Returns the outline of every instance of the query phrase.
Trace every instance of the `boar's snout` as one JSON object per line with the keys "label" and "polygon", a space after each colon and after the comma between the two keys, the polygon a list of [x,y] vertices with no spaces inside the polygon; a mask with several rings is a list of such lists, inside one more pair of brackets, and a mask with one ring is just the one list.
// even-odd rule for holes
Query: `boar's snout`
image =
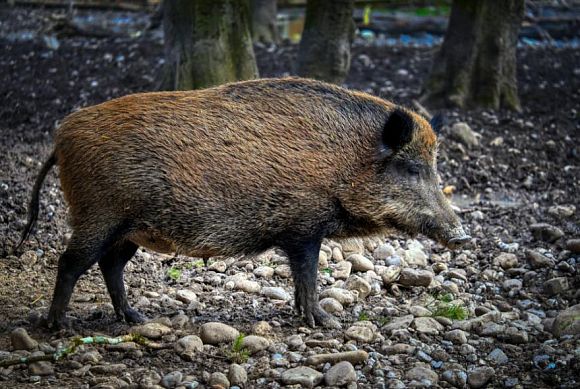
{"label": "boar's snout", "polygon": [[467,235],[461,225],[450,230],[445,238],[443,242],[445,245],[451,249],[455,249],[460,247],[464,244],[471,240],[471,236]]}

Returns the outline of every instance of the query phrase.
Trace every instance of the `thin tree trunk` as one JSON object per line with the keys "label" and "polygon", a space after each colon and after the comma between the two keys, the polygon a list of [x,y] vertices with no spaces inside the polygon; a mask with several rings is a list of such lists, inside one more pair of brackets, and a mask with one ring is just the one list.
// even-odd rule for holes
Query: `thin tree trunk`
{"label": "thin tree trunk", "polygon": [[254,42],[260,42],[270,44],[279,42],[279,36],[277,28],[277,0],[251,0],[252,26],[252,34]]}
{"label": "thin tree trunk", "polygon": [[348,74],[351,59],[350,50],[354,29],[354,24],[352,17],[354,0],[336,0],[332,1],[316,0],[308,0],[306,11],[305,25],[298,52],[297,67],[297,75],[335,83],[342,83]]}
{"label": "thin tree trunk", "polygon": [[443,44],[435,59],[421,99],[425,104],[435,106],[472,107],[476,106],[497,109],[501,107],[516,110],[520,110],[516,79],[516,49],[518,33],[523,16],[524,0],[484,0],[480,1],[462,0],[454,0],[448,27]]}
{"label": "thin tree trunk", "polygon": [[165,57],[166,61],[160,89],[167,90],[183,90],[203,88],[233,81],[256,78],[258,74],[249,27],[249,5],[247,0],[164,0],[163,20],[165,37]]}

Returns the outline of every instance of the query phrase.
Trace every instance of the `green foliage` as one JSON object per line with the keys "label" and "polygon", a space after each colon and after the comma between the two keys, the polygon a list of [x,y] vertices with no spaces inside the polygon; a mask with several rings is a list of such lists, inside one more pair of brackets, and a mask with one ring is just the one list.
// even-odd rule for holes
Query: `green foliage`
{"label": "green foliage", "polygon": [[376,321],[379,325],[381,327],[389,323],[390,321],[390,317],[384,316],[380,316],[376,318]]}
{"label": "green foliage", "polygon": [[453,301],[454,297],[450,292],[445,294],[436,294],[433,299],[426,307],[432,312],[432,316],[435,317],[439,316],[448,318],[454,320],[463,320],[467,319],[469,315],[469,311],[464,307],[458,304],[451,304],[451,301]]}
{"label": "green foliage", "polygon": [[245,337],[245,333],[240,333],[237,337],[232,344],[229,354],[229,358],[231,362],[240,364],[247,362],[250,355],[249,351],[243,346],[243,341]]}
{"label": "green foliage", "polygon": [[439,305],[436,309],[432,311],[432,316],[439,316],[448,318],[454,320],[463,320],[467,319],[468,315],[468,310],[464,307],[460,305],[456,304],[444,304]]}
{"label": "green foliage", "polygon": [[181,269],[174,267],[172,267],[167,270],[167,276],[171,279],[175,281],[176,281],[181,277],[182,271]]}
{"label": "green foliage", "polygon": [[358,321],[369,321],[370,319],[370,317],[368,313],[364,311],[359,312]]}
{"label": "green foliage", "polygon": [[323,268],[325,269],[321,269],[321,272],[325,273],[329,275],[332,275],[333,271],[331,268]]}

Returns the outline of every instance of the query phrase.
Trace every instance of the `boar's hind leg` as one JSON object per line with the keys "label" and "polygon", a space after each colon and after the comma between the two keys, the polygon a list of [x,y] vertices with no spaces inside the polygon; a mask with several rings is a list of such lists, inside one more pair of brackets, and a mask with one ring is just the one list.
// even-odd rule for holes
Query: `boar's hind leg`
{"label": "boar's hind leg", "polygon": [[131,307],[127,300],[123,277],[123,271],[126,264],[133,256],[139,247],[131,241],[124,241],[113,246],[106,255],[99,260],[99,266],[107,286],[114,308],[116,314],[119,319],[131,323],[139,323],[144,321],[144,317]]}
{"label": "boar's hind leg", "polygon": [[320,245],[320,242],[301,242],[302,244],[295,242],[282,247],[289,257],[291,267],[295,286],[295,307],[299,314],[303,314],[308,325],[313,327],[317,324],[330,328],[340,328],[339,322],[321,308],[318,301],[317,284],[318,261]]}
{"label": "boar's hind leg", "polygon": [[64,253],[59,257],[57,275],[52,302],[49,311],[46,324],[50,328],[57,329],[61,327],[65,324],[65,311],[68,306],[74,287],[80,276],[84,274],[87,270],[99,260],[101,253],[105,248],[102,243],[95,242],[95,239],[87,239],[86,234],[79,234],[75,232],[72,236],[68,245]]}
{"label": "boar's hind leg", "polygon": [[112,244],[118,241],[126,232],[126,226],[119,225],[113,228],[105,228],[99,227],[99,223],[87,222],[87,226],[79,226],[74,230],[69,243],[65,251],[59,258],[57,275],[53,298],[47,319],[47,324],[49,328],[59,328],[65,323],[65,311],[69,303],[74,287],[80,276],[84,274],[88,269],[102,258],[109,250]]}

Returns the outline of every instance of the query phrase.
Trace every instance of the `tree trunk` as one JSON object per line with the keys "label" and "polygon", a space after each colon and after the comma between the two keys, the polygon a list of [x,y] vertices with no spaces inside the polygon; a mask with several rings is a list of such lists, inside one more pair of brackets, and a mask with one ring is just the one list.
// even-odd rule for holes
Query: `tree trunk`
{"label": "tree trunk", "polygon": [[516,49],[518,33],[524,12],[524,0],[484,0],[480,1],[464,0],[454,0],[451,12],[449,24],[442,46],[435,59],[421,99],[425,104],[433,106],[471,107],[475,106],[496,109],[501,107],[516,110],[521,110],[517,91],[516,76]]}
{"label": "tree trunk", "polygon": [[165,65],[160,88],[164,90],[183,90],[203,88],[238,80],[250,79],[259,77],[253,49],[249,25],[249,6],[247,0],[164,0],[163,20],[165,39]]}
{"label": "tree trunk", "polygon": [[308,0],[304,28],[298,52],[297,67],[297,74],[304,77],[308,77],[339,84],[343,82],[347,75],[350,67],[350,48],[354,31],[354,24],[352,17],[354,0],[336,0],[332,1],[316,0]]}
{"label": "tree trunk", "polygon": [[274,43],[278,43],[279,39],[277,27],[277,0],[251,0],[252,22],[252,34],[254,42],[260,42],[268,44]]}

